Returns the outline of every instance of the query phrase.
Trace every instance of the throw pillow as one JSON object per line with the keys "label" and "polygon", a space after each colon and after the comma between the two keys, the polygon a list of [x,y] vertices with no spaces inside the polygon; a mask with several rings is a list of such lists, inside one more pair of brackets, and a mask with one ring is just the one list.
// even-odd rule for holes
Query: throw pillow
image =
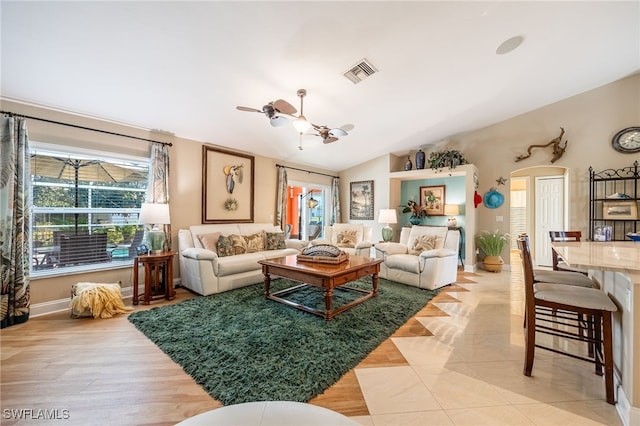
{"label": "throw pillow", "polygon": [[409,251],[409,253],[415,255],[419,255],[423,251],[427,250],[431,250],[435,248],[437,236],[433,235],[423,235],[416,237],[413,246]]}
{"label": "throw pillow", "polygon": [[249,235],[245,235],[243,236],[245,240],[246,244],[246,253],[252,253],[264,251],[264,239],[263,230],[261,232]]}
{"label": "throw pillow", "polygon": [[276,232],[272,233],[267,231],[266,236],[266,250],[272,250],[285,249],[286,247],[285,240],[285,236],[283,232]]}
{"label": "throw pillow", "polygon": [[233,253],[234,255],[243,254],[247,252],[247,244],[243,236],[241,235],[233,234],[229,236],[232,240],[233,249]]}
{"label": "throw pillow", "polygon": [[217,252],[217,242],[221,235],[221,232],[217,232],[213,233],[205,234],[198,235],[198,239],[204,248],[212,251]]}
{"label": "throw pillow", "polygon": [[346,230],[340,232],[337,236],[336,240],[336,244],[338,247],[353,248],[355,247],[357,240],[357,231],[353,230]]}
{"label": "throw pillow", "polygon": [[234,254],[233,247],[233,241],[231,236],[220,236],[217,242],[217,252],[219,257],[231,256]]}

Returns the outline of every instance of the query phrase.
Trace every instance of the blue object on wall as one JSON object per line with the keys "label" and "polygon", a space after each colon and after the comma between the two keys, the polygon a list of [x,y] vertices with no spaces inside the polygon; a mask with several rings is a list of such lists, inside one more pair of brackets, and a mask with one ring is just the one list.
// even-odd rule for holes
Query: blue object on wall
{"label": "blue object on wall", "polygon": [[500,207],[504,202],[504,196],[498,192],[496,188],[492,188],[487,192],[485,193],[484,198],[484,204],[487,208],[494,209]]}

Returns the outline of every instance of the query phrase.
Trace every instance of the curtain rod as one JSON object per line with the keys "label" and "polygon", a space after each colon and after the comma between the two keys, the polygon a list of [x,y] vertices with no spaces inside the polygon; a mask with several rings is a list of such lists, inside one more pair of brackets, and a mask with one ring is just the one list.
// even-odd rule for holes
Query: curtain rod
{"label": "curtain rod", "polygon": [[8,115],[14,117],[18,117],[36,120],[54,124],[56,124],[86,130],[108,134],[123,137],[140,140],[148,142],[171,146],[174,144],[167,142],[163,142],[129,135],[112,132],[104,130],[91,128],[62,122],[45,119],[37,117],[29,116],[15,113],[7,111],[0,111],[0,113]]}
{"label": "curtain rod", "polygon": [[339,178],[339,176],[335,176],[317,172],[310,171],[302,169],[276,164],[276,167],[290,169],[304,172],[316,174],[330,177],[335,178]]}

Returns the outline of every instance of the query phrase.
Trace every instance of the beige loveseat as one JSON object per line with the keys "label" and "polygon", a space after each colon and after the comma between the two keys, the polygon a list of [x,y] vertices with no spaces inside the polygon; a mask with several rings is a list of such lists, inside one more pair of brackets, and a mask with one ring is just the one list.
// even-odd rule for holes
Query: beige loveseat
{"label": "beige loveseat", "polygon": [[323,239],[315,239],[309,242],[311,245],[326,244],[330,244],[338,247],[343,251],[349,254],[366,257],[372,256],[371,251],[372,244],[371,240],[372,236],[372,228],[361,224],[338,223],[325,227]]}
{"label": "beige loveseat", "polygon": [[377,243],[375,246],[376,258],[383,259],[379,276],[383,278],[426,289],[435,289],[455,282],[457,278],[458,255],[460,234],[458,230],[450,230],[445,226],[413,226],[402,228],[400,242]]}
{"label": "beige loveseat", "polygon": [[196,225],[189,228],[179,230],[179,258],[181,285],[201,295],[208,295],[262,282],[264,278],[259,260],[297,254],[308,245],[307,241],[285,239],[282,231],[274,225],[266,223],[242,223],[240,224],[224,224]]}

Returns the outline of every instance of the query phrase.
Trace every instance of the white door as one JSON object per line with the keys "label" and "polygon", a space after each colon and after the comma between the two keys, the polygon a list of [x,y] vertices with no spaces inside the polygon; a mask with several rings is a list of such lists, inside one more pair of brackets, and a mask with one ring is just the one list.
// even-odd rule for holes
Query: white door
{"label": "white door", "polygon": [[549,231],[564,230],[564,179],[562,176],[536,177],[535,190],[535,260],[536,266],[552,266],[552,256],[549,235]]}

